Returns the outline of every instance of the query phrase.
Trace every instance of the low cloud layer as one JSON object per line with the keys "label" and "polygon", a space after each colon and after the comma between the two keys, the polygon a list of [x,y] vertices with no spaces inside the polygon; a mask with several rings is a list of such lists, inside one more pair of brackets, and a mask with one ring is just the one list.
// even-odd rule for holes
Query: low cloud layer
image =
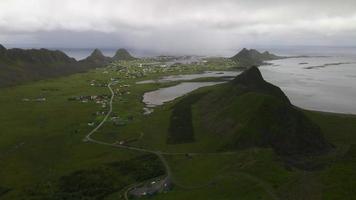
{"label": "low cloud layer", "polygon": [[311,2],[306,0],[293,1],[279,0],[219,0],[93,0],[0,0],[0,43],[15,45],[66,47],[126,47],[134,49],[151,49],[158,52],[181,53],[206,53],[210,52],[217,53],[243,46],[294,45],[356,45],[356,2],[352,0],[315,0]]}

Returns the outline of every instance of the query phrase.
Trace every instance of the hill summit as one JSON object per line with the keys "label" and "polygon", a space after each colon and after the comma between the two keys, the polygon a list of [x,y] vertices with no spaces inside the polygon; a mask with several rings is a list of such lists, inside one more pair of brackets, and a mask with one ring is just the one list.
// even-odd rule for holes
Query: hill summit
{"label": "hill summit", "polygon": [[[206,134],[220,135],[221,141],[218,142],[221,150],[242,149],[254,147],[266,147],[271,148],[278,154],[284,156],[300,156],[321,154],[328,151],[333,147],[324,138],[320,128],[304,114],[304,112],[292,105],[288,98],[281,89],[265,81],[257,67],[251,67],[238,76],[233,80],[227,83],[202,89],[182,99],[173,110],[172,121],[175,127],[179,127],[183,130],[190,130],[193,126],[188,129],[183,128],[190,124],[202,124],[200,129],[191,131],[192,134],[196,131]],[[187,123],[185,119],[190,117],[181,113],[175,114],[175,112],[184,111],[180,108],[183,101],[192,103],[197,110],[193,113],[199,113],[198,117],[191,116],[193,123]],[[174,131],[170,136],[170,143],[174,138]],[[192,108],[191,104],[185,108],[188,110]],[[194,98],[194,101],[187,101]],[[184,141],[181,137],[179,141]],[[185,118],[180,119],[181,115]]]}
{"label": "hill summit", "polygon": [[242,67],[247,68],[253,66],[257,66],[262,65],[265,61],[277,59],[283,58],[282,57],[272,54],[267,51],[261,53],[258,51],[254,49],[251,49],[249,50],[245,48],[238,53],[231,58],[231,59],[237,63],[239,67]]}
{"label": "hill summit", "polygon": [[113,60],[127,60],[125,61],[131,60],[135,60],[136,58],[131,55],[127,50],[122,48],[123,49],[118,49],[115,54],[113,58]]}
{"label": "hill summit", "polygon": [[279,87],[273,85],[273,84],[266,82],[263,78],[261,73],[257,67],[253,66],[243,72],[230,82],[234,85],[242,90],[245,90],[249,92],[259,92],[257,93],[272,95],[278,98],[287,104],[292,105],[289,99],[288,98]]}
{"label": "hill summit", "polygon": [[104,56],[102,52],[99,49],[95,49],[91,54],[90,56],[89,56],[85,59],[82,61],[88,62],[102,64],[108,64],[111,60],[111,58]]}

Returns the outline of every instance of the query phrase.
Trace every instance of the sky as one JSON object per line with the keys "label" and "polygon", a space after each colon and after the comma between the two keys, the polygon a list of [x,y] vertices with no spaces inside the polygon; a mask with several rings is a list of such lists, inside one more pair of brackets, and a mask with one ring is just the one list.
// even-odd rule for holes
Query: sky
{"label": "sky", "polygon": [[49,47],[72,48],[125,48],[166,53],[222,54],[226,51],[243,47],[270,46],[356,46],[356,0],[227,0],[67,0],[0,0],[0,44],[12,47]]}

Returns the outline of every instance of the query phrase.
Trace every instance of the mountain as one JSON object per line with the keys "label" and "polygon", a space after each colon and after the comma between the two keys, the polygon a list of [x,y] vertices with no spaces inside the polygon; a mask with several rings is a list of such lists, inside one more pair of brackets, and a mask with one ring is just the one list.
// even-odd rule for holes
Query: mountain
{"label": "mountain", "polygon": [[[257,67],[251,67],[238,76],[233,80],[227,83],[205,88],[184,98],[174,106],[172,113],[170,131],[173,125],[184,131],[184,134],[171,131],[167,141],[170,143],[177,143],[194,142],[194,137],[186,133],[197,131],[206,135],[211,134],[220,136],[221,140],[219,149],[224,150],[241,149],[257,147],[266,147],[271,148],[278,154],[284,156],[297,156],[318,155],[329,151],[333,147],[324,138],[319,126],[312,121],[298,108],[292,105],[288,98],[281,89],[265,81]],[[194,124],[201,124],[202,128],[194,131]],[[193,112],[191,111],[192,107],[198,109]],[[197,115],[192,115],[192,113],[200,113]],[[190,122],[186,120],[191,118]]]}
{"label": "mountain", "polygon": [[125,49],[118,49],[113,57],[113,60],[117,61],[118,60],[122,60],[126,61],[138,59],[134,57]]}
{"label": "mountain", "polygon": [[101,64],[106,64],[110,63],[112,59],[109,57],[104,56],[102,52],[98,49],[96,49],[91,53],[92,54],[85,59],[81,61],[85,62]]}
{"label": "mountain", "polygon": [[245,48],[238,53],[234,56],[230,58],[237,63],[238,67],[248,68],[249,67],[254,66],[258,66],[264,64],[265,61],[277,59],[283,58],[282,57],[272,54],[267,51],[266,51],[262,53],[254,49],[251,49],[249,50]]}
{"label": "mountain", "polygon": [[5,86],[14,85],[28,81],[38,80],[55,77],[86,71],[93,68],[103,66],[107,64],[107,60],[103,59],[100,52],[94,51],[92,55],[81,61],[76,61],[75,59],[68,56],[63,52],[56,50],[55,51],[46,49],[21,49],[17,48],[11,49],[7,49],[0,44],[0,86]]}
{"label": "mountain", "polygon": [[0,44],[0,55],[7,50],[5,47]]}

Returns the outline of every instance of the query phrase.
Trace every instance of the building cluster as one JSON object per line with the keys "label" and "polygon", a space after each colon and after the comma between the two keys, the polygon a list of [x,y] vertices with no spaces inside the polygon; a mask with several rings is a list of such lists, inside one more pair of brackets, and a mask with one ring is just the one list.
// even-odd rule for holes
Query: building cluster
{"label": "building cluster", "polygon": [[68,98],[68,101],[78,101],[83,103],[94,102],[98,104],[101,104],[104,109],[107,105],[110,98],[108,95],[92,95],[90,96],[82,96],[72,97]]}

